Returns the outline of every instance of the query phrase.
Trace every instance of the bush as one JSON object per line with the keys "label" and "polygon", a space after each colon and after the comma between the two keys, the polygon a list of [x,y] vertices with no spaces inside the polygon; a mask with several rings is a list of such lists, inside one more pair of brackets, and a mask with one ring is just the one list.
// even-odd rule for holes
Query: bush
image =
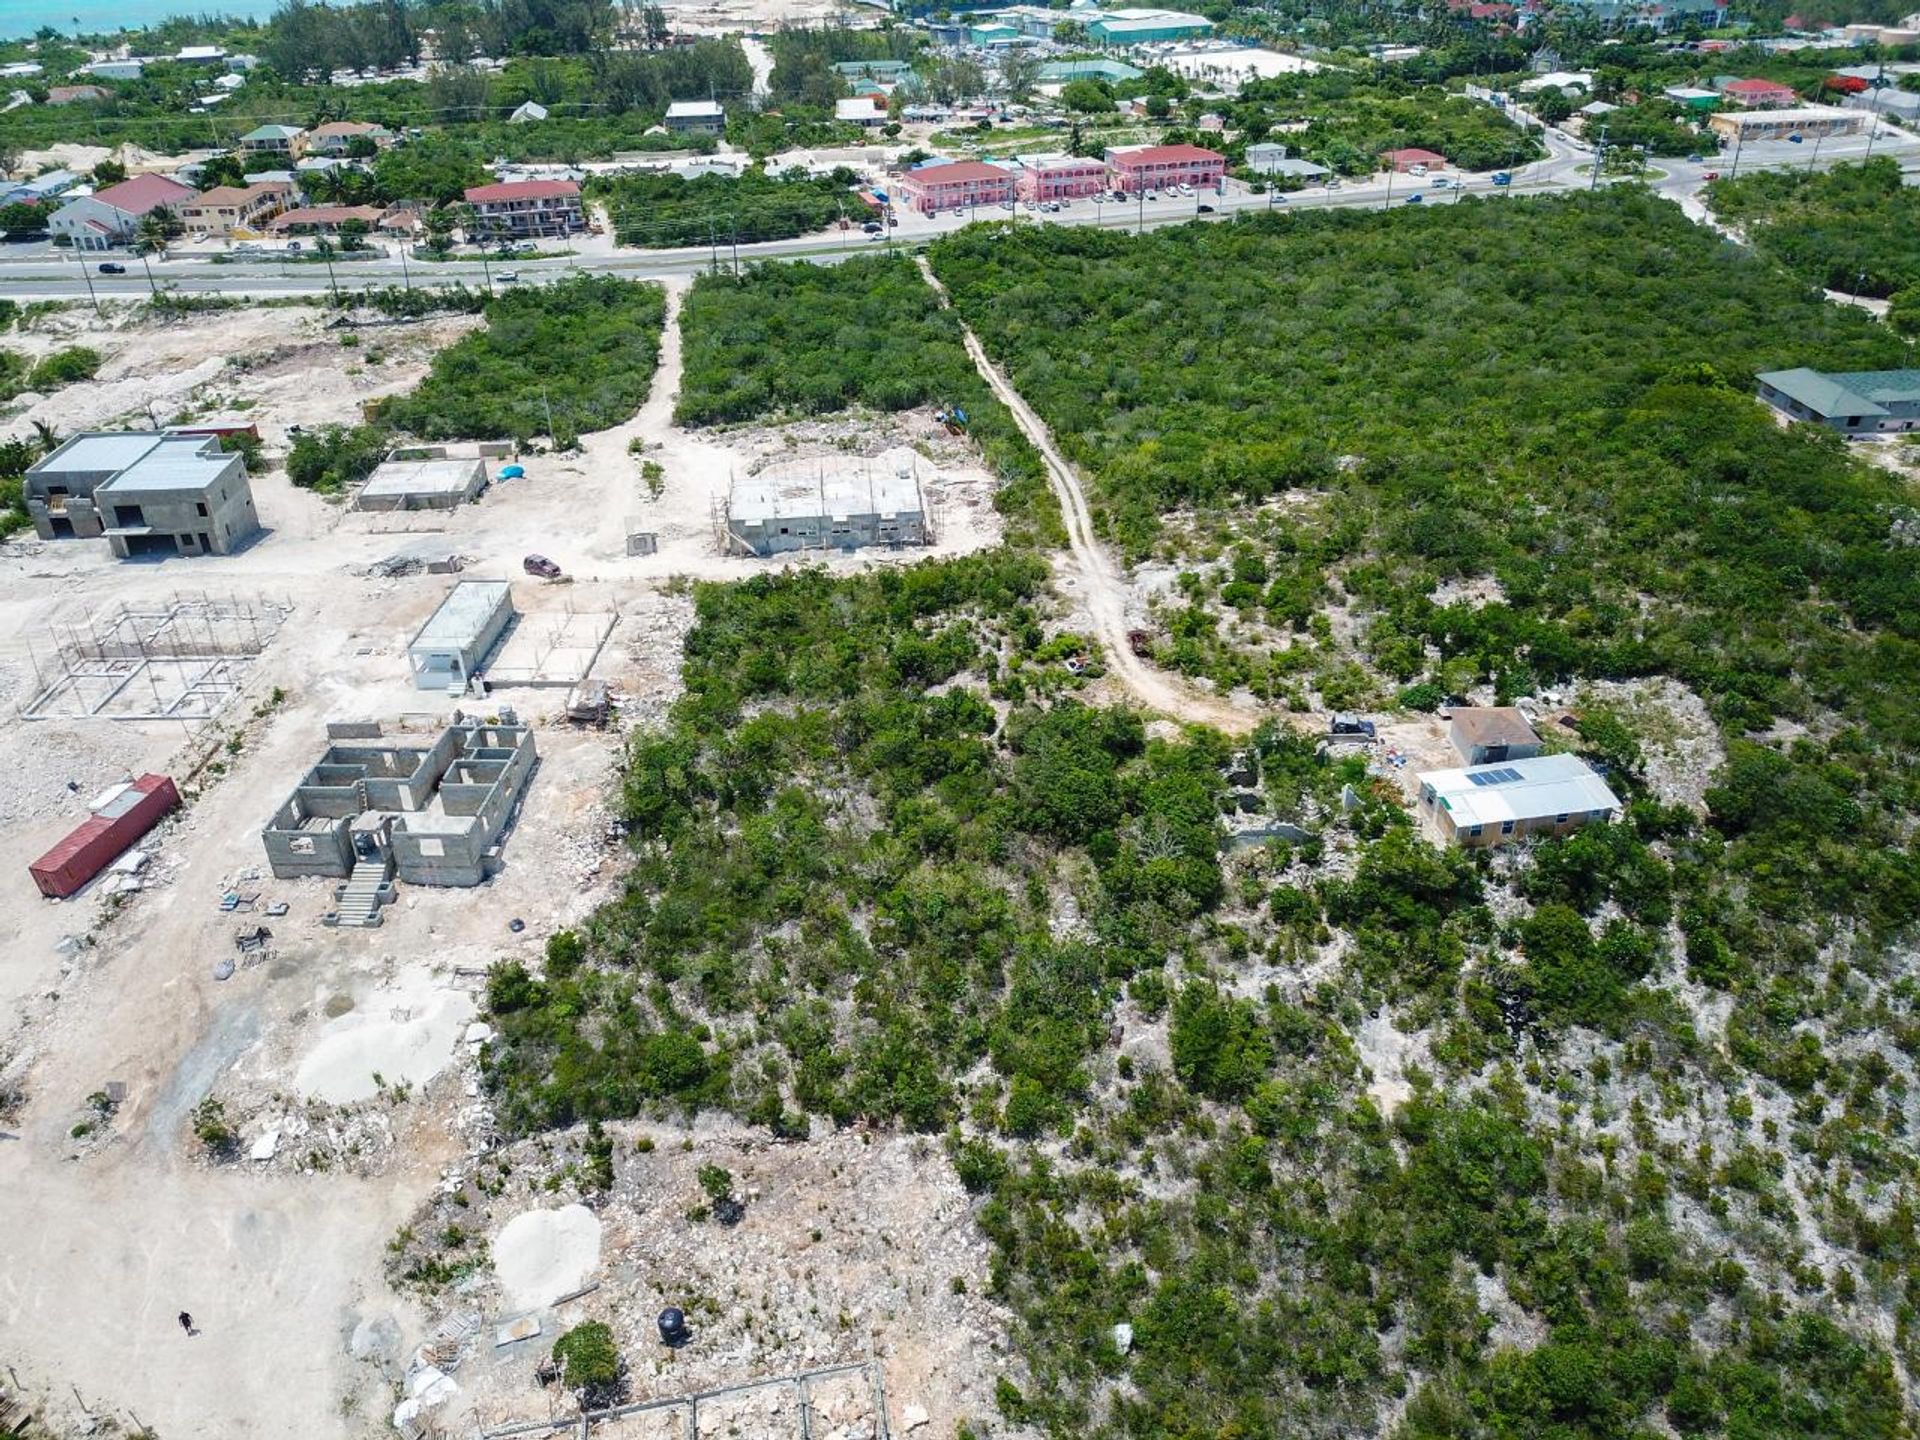
{"label": "bush", "polygon": [[92,377],[98,372],[103,359],[99,353],[88,347],[76,346],[54,352],[37,363],[29,374],[27,384],[29,389],[46,391]]}
{"label": "bush", "polygon": [[487,305],[487,326],[436,355],[428,377],[412,393],[379,402],[377,421],[426,440],[511,438],[522,441],[549,434],[556,445],[571,446],[582,432],[607,429],[630,418],[646,398],[657,361],[665,295],[657,285],[584,275],[558,283],[512,291]]}
{"label": "bush", "polygon": [[365,479],[383,460],[388,450],[388,437],[382,429],[369,425],[353,426],[329,425],[304,432],[296,438],[285,465],[292,484],[326,494],[338,493]]}
{"label": "bush", "polygon": [[566,1383],[571,1387],[582,1390],[605,1390],[617,1385],[621,1375],[622,1364],[612,1331],[605,1322],[591,1321],[574,1327],[556,1341],[552,1353],[553,1363],[563,1367]]}

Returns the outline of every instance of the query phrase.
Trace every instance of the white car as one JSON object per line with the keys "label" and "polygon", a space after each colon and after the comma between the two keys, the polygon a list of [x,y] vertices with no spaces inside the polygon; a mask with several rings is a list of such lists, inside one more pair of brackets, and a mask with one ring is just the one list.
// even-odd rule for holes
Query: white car
{"label": "white car", "polygon": [[1185,184],[1181,184],[1177,187],[1179,195],[1183,197],[1188,197],[1192,196],[1194,192],[1192,186]]}

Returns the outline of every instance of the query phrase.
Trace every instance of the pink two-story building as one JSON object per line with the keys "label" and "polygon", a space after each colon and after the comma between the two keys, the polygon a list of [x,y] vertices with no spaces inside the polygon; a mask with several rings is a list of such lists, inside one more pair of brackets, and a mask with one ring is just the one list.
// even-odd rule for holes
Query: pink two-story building
{"label": "pink two-story building", "polygon": [[1181,184],[1202,188],[1218,188],[1224,176],[1225,160],[1221,154],[1190,144],[1173,144],[1108,150],[1106,158],[1114,189],[1129,193],[1145,190],[1158,190]]}
{"label": "pink two-story building", "polygon": [[930,215],[944,209],[964,209],[983,204],[998,204],[1015,199],[1015,178],[1009,170],[981,162],[968,161],[923,166],[903,173],[895,188],[906,205]]}
{"label": "pink two-story building", "polygon": [[1019,198],[1034,203],[1083,197],[1102,192],[1107,188],[1107,167],[1103,160],[1069,156],[1043,156],[1026,160],[1016,182]]}

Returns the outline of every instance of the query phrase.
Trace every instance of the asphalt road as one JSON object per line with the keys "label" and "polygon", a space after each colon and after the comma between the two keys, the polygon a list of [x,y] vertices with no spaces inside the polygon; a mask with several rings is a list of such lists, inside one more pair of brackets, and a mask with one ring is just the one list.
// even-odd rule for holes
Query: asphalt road
{"label": "asphalt road", "polygon": [[[403,263],[397,256],[334,263],[332,280],[325,265],[311,261],[214,263],[205,255],[172,255],[149,264],[120,254],[112,258],[127,267],[126,275],[102,276],[96,271],[102,257],[0,257],[0,297],[26,301],[146,296],[155,285],[184,294],[221,294],[257,298],[326,292],[335,281],[345,289],[390,285],[441,286],[459,283],[500,286],[500,273],[513,272],[521,284],[548,281],[582,271],[648,278],[693,274],[733,260],[808,259],[829,263],[853,253],[886,248],[887,237],[868,237],[857,229],[772,242],[667,250],[578,251],[561,258]],[[1515,169],[1510,187],[1494,188],[1486,175],[1465,176],[1464,189],[1434,189],[1433,177],[1345,183],[1338,189],[1301,191],[1284,198],[1254,194],[1231,180],[1225,196],[1208,193],[1121,204],[1078,200],[1055,214],[990,206],[960,217],[905,215],[890,239],[901,245],[915,246],[977,220],[1086,225],[1117,229],[1142,229],[1197,219],[1216,220],[1273,209],[1382,208],[1388,205],[1455,203],[1460,195],[1534,194],[1588,188],[1592,155],[1555,131],[1547,133],[1550,157]],[[1740,170],[1834,165],[1862,158],[1869,146],[1866,137],[1849,137],[1815,146],[1782,142],[1746,145],[1739,159]],[[1699,191],[1708,172],[1731,173],[1732,157],[1720,156],[1697,162],[1658,160],[1652,188],[1676,201]],[[1910,176],[1920,176],[1920,141],[1880,137],[1872,153],[1895,156]]]}

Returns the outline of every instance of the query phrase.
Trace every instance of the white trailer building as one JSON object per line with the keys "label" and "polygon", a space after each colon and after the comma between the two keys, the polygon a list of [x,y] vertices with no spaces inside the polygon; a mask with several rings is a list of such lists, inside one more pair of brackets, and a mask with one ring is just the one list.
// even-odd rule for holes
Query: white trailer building
{"label": "white trailer building", "polygon": [[465,691],[472,676],[480,670],[515,616],[509,582],[471,580],[458,582],[409,643],[406,655],[417,689]]}

